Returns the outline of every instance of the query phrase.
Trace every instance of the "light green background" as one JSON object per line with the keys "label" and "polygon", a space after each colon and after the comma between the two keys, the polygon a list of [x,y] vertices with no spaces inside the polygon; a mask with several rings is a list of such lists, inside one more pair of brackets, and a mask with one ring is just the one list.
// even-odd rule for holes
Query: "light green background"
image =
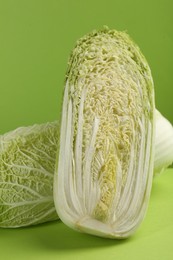
{"label": "light green background", "polygon": [[[0,0],[0,127],[0,134],[20,126],[49,121],[59,118],[65,71],[69,54],[77,39],[93,29],[101,28],[105,25],[120,30],[126,30],[141,48],[150,65],[155,83],[156,101],[157,108],[173,123],[172,103],[173,81],[173,0],[147,0],[143,1],[137,0],[105,0],[22,0]],[[7,260],[14,259],[28,259],[32,260],[39,259],[107,259],[159,259],[173,260],[172,248],[173,244],[173,171],[169,170],[166,174],[155,180],[152,193],[150,207],[146,219],[134,237],[128,240],[120,242],[102,239],[77,233],[64,226],[60,221],[35,227],[15,230],[0,230],[0,258]]]}
{"label": "light green background", "polygon": [[0,0],[0,118],[1,122],[0,133],[13,129],[19,126],[55,120],[59,116],[66,66],[69,54],[77,39],[95,28],[100,28],[104,25],[120,30],[126,30],[137,43],[145,55],[151,67],[155,84],[156,100],[156,105],[165,116],[173,123],[172,101],[173,85],[173,0],[105,0],[7,0]]}

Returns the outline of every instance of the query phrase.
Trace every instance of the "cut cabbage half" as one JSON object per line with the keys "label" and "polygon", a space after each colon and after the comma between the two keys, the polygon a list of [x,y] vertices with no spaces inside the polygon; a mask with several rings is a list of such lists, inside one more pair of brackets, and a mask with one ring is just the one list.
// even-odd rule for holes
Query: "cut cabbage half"
{"label": "cut cabbage half", "polygon": [[79,231],[110,238],[124,238],[133,234],[145,216],[150,196],[153,175],[154,133],[155,126],[154,111],[155,107],[153,82],[150,70],[146,60],[138,47],[125,32],[120,32],[106,28],[102,30],[93,32],[85,36],[78,41],[70,57],[67,73],[62,112],[60,141],[59,160],[55,171],[54,186],[54,201],[57,212],[62,221],[70,227]]}

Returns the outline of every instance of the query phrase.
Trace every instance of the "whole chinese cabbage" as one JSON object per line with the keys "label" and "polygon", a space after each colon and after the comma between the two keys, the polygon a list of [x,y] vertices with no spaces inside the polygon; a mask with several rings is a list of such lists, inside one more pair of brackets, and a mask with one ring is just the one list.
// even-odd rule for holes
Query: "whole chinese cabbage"
{"label": "whole chinese cabbage", "polygon": [[78,40],[69,60],[64,95],[61,123],[60,146],[58,166],[55,171],[54,194],[55,207],[61,220],[70,227],[76,230],[100,236],[112,238],[124,238],[133,234],[145,216],[150,196],[153,176],[155,119],[154,112],[154,88],[150,69],[138,46],[134,43],[126,33],[105,28],[101,30],[92,32]]}

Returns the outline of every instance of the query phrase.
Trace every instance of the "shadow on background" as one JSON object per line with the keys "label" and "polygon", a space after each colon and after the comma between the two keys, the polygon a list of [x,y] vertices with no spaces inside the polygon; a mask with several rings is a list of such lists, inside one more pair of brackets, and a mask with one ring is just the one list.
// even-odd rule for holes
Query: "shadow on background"
{"label": "shadow on background", "polygon": [[135,238],[132,238],[120,240],[115,240],[103,238],[98,237],[82,233],[77,232],[69,228],[60,221],[54,221],[56,222],[47,223],[36,226],[24,228],[15,229],[0,229],[0,244],[1,240],[7,243],[7,239],[10,247],[13,240],[18,240],[18,244],[20,245],[20,240],[24,251],[24,247],[35,250],[36,249],[46,251],[71,250],[87,249],[102,247],[116,246],[120,246],[125,244]]}
{"label": "shadow on background", "polygon": [[82,233],[77,232],[71,229],[65,225],[60,221],[56,223],[49,223],[45,229],[46,232],[45,235],[43,230],[40,230],[39,235],[37,231],[37,242],[47,250],[49,249],[52,250],[58,250],[56,249],[63,250],[68,250],[83,249],[107,246],[117,245],[121,245],[127,242],[127,238],[126,240],[115,240],[103,238],[98,237]]}

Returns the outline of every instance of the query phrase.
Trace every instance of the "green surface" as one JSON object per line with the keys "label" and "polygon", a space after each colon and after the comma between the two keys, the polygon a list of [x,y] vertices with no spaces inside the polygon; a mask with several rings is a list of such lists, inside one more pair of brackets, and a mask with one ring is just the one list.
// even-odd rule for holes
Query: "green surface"
{"label": "green surface", "polygon": [[1,259],[9,260],[18,259],[33,260],[58,259],[69,260],[88,259],[92,260],[96,259],[103,260],[107,259],[112,260],[116,259],[121,260],[137,259],[144,260],[173,260],[173,252],[172,248],[173,242],[173,183],[173,169],[165,171],[165,173],[154,180],[151,198],[147,215],[143,223],[134,236],[128,239],[119,241],[115,240],[105,239],[75,232],[67,227],[60,221],[45,224],[33,227],[17,229],[16,230],[4,229],[0,229]]}
{"label": "green surface", "polygon": [[[151,0],[141,1],[137,0],[123,1],[109,0],[105,1],[95,0],[75,0],[0,0],[0,117],[1,123],[0,134],[20,126],[56,120],[59,116],[67,61],[70,51],[78,38],[95,28],[100,28],[105,25],[118,30],[126,30],[141,48],[151,67],[155,84],[156,96],[156,104],[159,110],[173,123],[172,103],[173,83],[173,17],[172,13],[173,7],[173,0]],[[34,259],[107,259],[159,259],[173,260],[173,241],[173,169],[154,181],[150,206],[146,219],[136,234],[130,239],[123,241],[112,241],[77,233],[64,226],[61,222],[47,224],[36,227],[14,230],[6,230],[0,229],[0,236],[1,258],[6,260],[15,259]]]}

